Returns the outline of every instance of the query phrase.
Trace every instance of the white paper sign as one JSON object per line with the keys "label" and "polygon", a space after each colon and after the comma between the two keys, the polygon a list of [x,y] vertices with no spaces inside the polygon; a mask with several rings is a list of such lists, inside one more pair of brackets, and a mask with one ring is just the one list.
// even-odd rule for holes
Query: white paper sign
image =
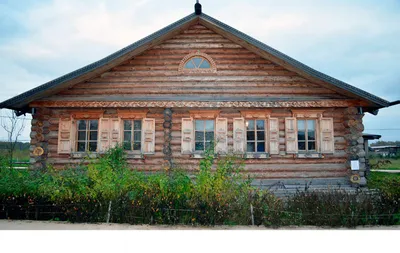
{"label": "white paper sign", "polygon": [[359,160],[352,160],[351,163],[351,169],[354,171],[358,171],[360,166],[359,164]]}

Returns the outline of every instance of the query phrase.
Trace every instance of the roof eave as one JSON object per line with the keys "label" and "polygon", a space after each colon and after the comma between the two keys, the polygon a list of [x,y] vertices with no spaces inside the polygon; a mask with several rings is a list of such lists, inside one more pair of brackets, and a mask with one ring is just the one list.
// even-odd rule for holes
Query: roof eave
{"label": "roof eave", "polygon": [[[132,44],[100,60],[74,71],[48,82],[0,103],[0,109],[5,108],[18,111],[20,110],[24,110],[28,107],[29,103],[37,99],[40,99],[45,93],[55,89],[63,87],[64,85],[73,80],[80,79],[90,73],[104,72],[97,70],[106,66],[112,62],[119,60],[122,61],[126,58],[132,57],[135,55],[129,55],[134,51],[145,51],[148,47],[156,45],[153,41],[173,33],[199,19],[199,16],[193,13],[185,17]],[[150,46],[146,47],[144,46],[150,44]],[[144,50],[140,50],[143,46]],[[113,67],[111,65],[108,69]]]}
{"label": "roof eave", "polygon": [[245,42],[273,56],[277,59],[284,63],[288,64],[301,71],[313,77],[323,81],[332,85],[338,88],[351,93],[362,99],[367,101],[371,103],[371,107],[377,109],[386,107],[390,106],[390,102],[344,82],[327,75],[312,68],[296,60],[285,54],[242,32],[241,32],[234,28],[204,13],[200,14],[200,20],[203,21],[208,22],[217,27]]}

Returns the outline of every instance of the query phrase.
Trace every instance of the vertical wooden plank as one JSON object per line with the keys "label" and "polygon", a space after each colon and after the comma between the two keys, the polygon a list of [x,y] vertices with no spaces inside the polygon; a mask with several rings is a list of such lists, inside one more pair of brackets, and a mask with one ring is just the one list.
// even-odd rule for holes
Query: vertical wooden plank
{"label": "vertical wooden plank", "polygon": [[99,134],[100,132],[99,140],[99,145],[98,149],[100,153],[106,152],[107,150],[110,146],[110,119],[108,118],[100,118],[99,123]]}
{"label": "vertical wooden plank", "polygon": [[120,122],[121,122],[119,118],[114,118],[110,119],[110,147],[114,147],[120,143],[121,141],[121,133],[120,135],[121,127]]}
{"label": "vertical wooden plank", "polygon": [[273,155],[279,154],[279,119],[277,118],[270,118],[269,121],[269,150],[270,154],[275,154]]}
{"label": "vertical wooden plank", "polygon": [[142,135],[143,149],[143,153],[146,154],[154,154],[155,152],[155,119],[150,118],[147,118],[143,119]]}
{"label": "vertical wooden plank", "polygon": [[58,143],[58,153],[61,154],[67,154],[71,153],[72,149],[73,137],[72,130],[73,132],[72,125],[72,121],[70,117],[66,117],[64,118],[60,118],[59,124]]}
{"label": "vertical wooden plank", "polygon": [[191,118],[182,118],[182,125],[181,129],[182,133],[181,145],[181,150],[182,154],[190,154],[193,152],[194,142],[193,119]]}
{"label": "vertical wooden plank", "polygon": [[321,118],[320,122],[321,142],[321,153],[334,153],[334,141],[333,122],[333,118]]}
{"label": "vertical wooden plank", "polygon": [[234,118],[233,123],[234,140],[233,151],[236,153],[244,153],[245,151],[245,136],[246,132],[245,125],[245,119],[243,118]]}
{"label": "vertical wooden plank", "polygon": [[226,154],[228,151],[228,142],[227,138],[228,124],[228,119],[226,118],[217,118],[216,121],[216,152],[220,154]]}
{"label": "vertical wooden plank", "polygon": [[297,129],[296,118],[285,118],[285,130],[286,148],[286,152],[290,154],[296,153],[298,152],[297,135]]}

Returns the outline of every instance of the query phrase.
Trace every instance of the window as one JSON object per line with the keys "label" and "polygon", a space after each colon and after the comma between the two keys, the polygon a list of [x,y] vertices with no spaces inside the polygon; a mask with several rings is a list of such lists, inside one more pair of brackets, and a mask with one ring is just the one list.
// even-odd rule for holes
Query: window
{"label": "window", "polygon": [[301,151],[316,151],[316,120],[297,120],[298,132],[298,150]]}
{"label": "window", "polygon": [[190,53],[184,57],[181,61],[179,65],[178,71],[186,73],[215,73],[217,70],[216,65],[213,59],[208,55],[202,52],[197,51],[197,52]]}
{"label": "window", "polygon": [[124,120],[123,123],[124,130],[123,137],[123,144],[124,150],[136,151],[140,151],[141,149],[141,145],[142,125],[142,121],[140,120]]}
{"label": "window", "polygon": [[265,121],[263,120],[247,120],[246,123],[247,148],[246,151],[249,152],[265,152]]}
{"label": "window", "polygon": [[206,59],[202,57],[198,56],[199,57],[194,57],[190,59],[185,63],[184,68],[187,69],[207,69],[211,68],[211,66],[210,62]]}
{"label": "window", "polygon": [[195,120],[195,151],[204,151],[211,147],[212,147],[214,140],[214,134],[215,124],[214,120]]}
{"label": "window", "polygon": [[98,120],[78,120],[77,123],[78,127],[77,132],[77,149],[75,149],[79,152],[95,152],[97,151],[98,131]]}

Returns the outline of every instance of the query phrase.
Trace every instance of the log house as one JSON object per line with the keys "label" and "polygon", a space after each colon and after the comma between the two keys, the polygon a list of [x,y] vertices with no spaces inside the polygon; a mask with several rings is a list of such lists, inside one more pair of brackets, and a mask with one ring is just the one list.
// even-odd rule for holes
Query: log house
{"label": "log house", "polygon": [[[96,157],[110,147],[121,143],[126,150],[131,168],[139,171],[152,172],[178,167],[192,173],[196,172],[205,149],[216,142],[215,151],[220,155],[233,152],[244,156],[246,165],[243,173],[250,175],[258,186],[270,186],[280,182],[288,185],[312,182],[323,187],[338,184],[360,186],[366,185],[365,171],[366,160],[362,133],[364,129],[362,120],[365,113],[377,114],[378,110],[394,104],[315,70],[245,34],[201,12],[201,5],[197,3],[194,13],[136,42],[101,60],[56,79],[1,103],[0,107],[14,110],[19,115],[32,112],[33,117],[31,131],[31,169],[38,169],[50,164],[61,168],[81,162],[84,156]],[[358,161],[359,170],[351,170],[351,161]]]}

